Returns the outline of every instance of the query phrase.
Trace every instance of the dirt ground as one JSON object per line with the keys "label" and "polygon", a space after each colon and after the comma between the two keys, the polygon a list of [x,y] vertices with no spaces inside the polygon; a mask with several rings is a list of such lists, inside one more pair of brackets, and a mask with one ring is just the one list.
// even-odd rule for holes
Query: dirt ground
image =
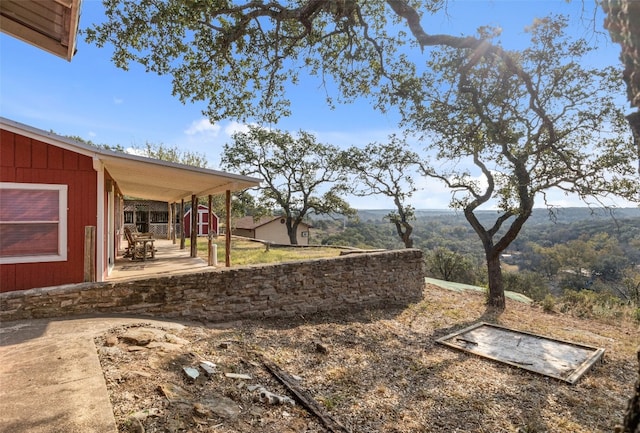
{"label": "dirt ground", "polygon": [[[543,312],[541,308],[508,300],[506,311],[498,315],[486,310],[482,293],[451,291],[428,285],[422,302],[402,309],[383,309],[276,320],[246,321],[223,324],[192,324],[179,331],[167,331],[141,324],[113,329],[96,340],[119,431],[124,432],[274,432],[331,432],[325,423],[301,404],[288,389],[272,375],[263,362],[284,370],[294,386],[318,404],[335,431],[366,432],[609,432],[621,421],[636,377],[635,352],[640,339],[637,323],[605,323]],[[575,386],[438,345],[436,339],[480,321],[489,322],[568,341],[605,348],[605,356]]]}

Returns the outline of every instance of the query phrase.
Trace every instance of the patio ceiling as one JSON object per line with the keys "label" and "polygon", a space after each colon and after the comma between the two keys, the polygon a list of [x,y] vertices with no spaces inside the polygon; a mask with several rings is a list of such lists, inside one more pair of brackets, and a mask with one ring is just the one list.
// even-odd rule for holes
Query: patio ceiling
{"label": "patio ceiling", "polygon": [[0,0],[0,27],[1,31],[69,61],[71,60],[76,50],[76,40],[79,21],[81,0]]}
{"label": "patio ceiling", "polygon": [[154,200],[176,202],[182,199],[189,198],[193,194],[199,197],[223,193],[228,190],[233,191],[242,190],[259,185],[260,180],[255,178],[213,170],[195,167],[147,158],[129,155],[118,154],[114,152],[105,153],[101,152],[97,157],[104,165],[108,172],[116,182],[122,194],[131,197]]}

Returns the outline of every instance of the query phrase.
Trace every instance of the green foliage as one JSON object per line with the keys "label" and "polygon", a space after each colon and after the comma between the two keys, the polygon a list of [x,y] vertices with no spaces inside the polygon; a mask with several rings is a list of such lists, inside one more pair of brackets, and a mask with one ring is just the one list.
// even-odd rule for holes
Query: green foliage
{"label": "green foliage", "polygon": [[345,162],[349,169],[355,176],[356,184],[351,192],[356,195],[361,196],[383,195],[394,200],[395,210],[384,217],[395,226],[397,234],[407,248],[413,247],[411,236],[413,229],[411,221],[415,220],[415,212],[413,207],[406,203],[417,190],[411,174],[412,168],[418,165],[419,157],[416,153],[408,149],[408,145],[397,137],[392,135],[386,144],[369,143],[363,150],[352,146],[345,154]]}
{"label": "green foliage", "polygon": [[[348,226],[337,230],[333,229],[331,234],[322,235],[319,242],[323,245],[347,246],[366,249],[396,249],[401,247],[401,244],[388,225],[379,224],[375,225],[359,222],[350,222]],[[326,225],[330,225],[328,221],[324,220]]]}
{"label": "green foliage", "polygon": [[543,301],[550,293],[548,282],[538,273],[525,271],[520,273],[508,272],[503,272],[503,280],[505,290],[521,293],[534,300],[535,301]]}
{"label": "green foliage", "polygon": [[[91,140],[87,140],[79,136],[71,135],[67,135],[66,137],[78,142],[79,142],[102,149],[119,152],[126,152],[123,146],[119,144],[115,145],[101,144],[95,143]],[[55,134],[52,130],[51,132]]]}
{"label": "green foliage", "polygon": [[[531,34],[531,46],[517,53],[504,50],[495,41],[500,32],[484,26],[476,37],[427,34],[421,23],[421,14],[439,12],[444,2],[365,1],[241,2],[165,0],[111,0],[105,3],[107,20],[84,31],[89,42],[114,48],[114,64],[126,70],[131,63],[139,63],[148,71],[172,76],[173,92],[182,102],[205,101],[205,114],[213,121],[225,118],[252,119],[273,123],[291,111],[284,83],[296,83],[301,72],[320,77],[325,88],[337,87],[337,98],[343,102],[370,96],[378,110],[400,109],[404,126],[424,142],[433,158],[422,163],[423,174],[440,180],[455,192],[451,205],[463,212],[483,244],[492,276],[499,275],[499,255],[516,239],[532,211],[535,199],[554,187],[586,199],[615,194],[640,202],[634,162],[638,155],[615,97],[620,94],[620,74],[612,68],[604,70],[586,69],[579,65],[589,50],[585,40],[571,40],[563,34],[567,17],[538,18],[526,31]],[[405,48],[436,47],[426,65],[413,63]],[[500,212],[488,227],[479,221],[477,209],[489,203],[498,205]],[[315,207],[348,210],[334,191]],[[503,288],[498,277],[488,285],[497,306],[504,306]],[[402,213],[408,206],[398,207],[399,235],[408,240],[411,227]],[[288,229],[300,215],[294,213],[287,217]],[[275,187],[273,195],[265,194],[268,201],[278,201]]]}
{"label": "green foliage", "polygon": [[147,142],[143,148],[134,147],[134,151],[138,154],[151,158],[198,167],[206,168],[208,163],[204,154],[190,151],[185,151],[178,148],[177,146],[169,147],[161,143],[157,144]]}
{"label": "green foliage", "polygon": [[553,312],[555,307],[555,298],[552,294],[547,294],[542,301],[541,304],[544,312],[549,313]]}
{"label": "green foliage", "polygon": [[619,319],[621,317],[632,314],[630,307],[626,306],[624,302],[617,297],[608,292],[599,293],[589,290],[583,290],[579,291],[571,290],[565,290],[564,294],[558,298],[557,303],[561,312],[566,313],[570,313],[578,317],[585,318]]}
{"label": "green foliage", "polygon": [[285,216],[288,234],[292,244],[297,244],[297,228],[310,211],[318,215],[336,214],[351,215],[355,212],[342,197],[349,189],[347,174],[343,164],[343,153],[335,146],[319,143],[312,134],[302,131],[295,136],[283,131],[266,129],[253,126],[248,131],[234,134],[232,144],[225,144],[222,160],[222,166],[239,172],[245,175],[257,175],[263,179],[264,185],[257,187],[261,207],[280,212]]}
{"label": "green foliage", "polygon": [[[580,60],[590,52],[585,40],[572,40],[563,33],[568,19],[561,17],[539,19],[530,29],[531,45],[522,51],[505,53],[505,56],[489,55],[490,51],[445,49],[433,52],[420,86],[415,86],[400,106],[404,125],[426,143],[426,151],[437,156],[422,164],[423,175],[439,180],[456,192],[450,206],[461,210],[482,241],[488,261],[490,281],[491,302],[500,308],[505,304],[498,259],[500,254],[516,239],[532,212],[537,197],[557,188],[576,194],[584,200],[610,194],[618,194],[633,200],[638,198],[640,193],[634,169],[637,153],[622,111],[614,97],[620,84],[619,74],[611,68],[604,70],[582,68]],[[482,225],[476,210],[489,204],[499,206],[493,224]],[[516,72],[515,63],[525,73]]]}
{"label": "green foliage", "polygon": [[572,272],[566,272],[559,276],[558,281],[558,285],[562,290],[566,290],[579,291],[585,289],[589,286],[590,277],[581,274],[577,274]]}
{"label": "green foliage", "polygon": [[[105,3],[106,21],[84,30],[87,42],[114,48],[113,63],[126,71],[132,63],[142,64],[146,71],[172,77],[173,92],[184,104],[202,100],[207,104],[206,115],[213,120],[254,118],[266,123],[273,123],[290,113],[290,103],[286,95],[285,83],[297,84],[300,73],[318,76],[320,82],[338,85],[338,98],[345,101],[372,94],[392,77],[412,68],[405,56],[396,52],[412,38],[407,32],[388,32],[394,14],[389,15],[385,2],[325,1],[294,2],[290,1],[276,2],[248,1],[244,2],[167,0],[161,2],[154,0],[111,0]],[[328,103],[333,104],[332,96],[327,96]]]}
{"label": "green foliage", "polygon": [[425,259],[428,275],[442,280],[470,284],[476,284],[476,276],[474,272],[474,268],[470,260],[461,254],[444,248],[436,248],[435,250],[427,252]]}

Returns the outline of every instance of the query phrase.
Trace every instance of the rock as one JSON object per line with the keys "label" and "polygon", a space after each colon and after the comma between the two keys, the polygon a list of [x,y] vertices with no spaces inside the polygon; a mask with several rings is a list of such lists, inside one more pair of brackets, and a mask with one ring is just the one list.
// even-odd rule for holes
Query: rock
{"label": "rock", "polygon": [[315,342],[315,350],[317,353],[326,354],[328,353],[328,348],[320,342]]}
{"label": "rock", "polygon": [[205,372],[209,377],[217,372],[216,367],[217,369],[217,367],[215,363],[208,361],[201,361],[199,365]]}
{"label": "rock", "polygon": [[146,350],[146,347],[134,345],[130,345],[132,346],[128,346],[127,349],[129,352],[133,352]]}
{"label": "rock", "polygon": [[247,380],[251,380],[252,378],[251,376],[247,374],[229,373],[225,373],[225,376],[229,378]]}
{"label": "rock", "polygon": [[152,349],[156,349],[165,352],[176,352],[182,349],[182,345],[166,342],[158,342],[154,341],[149,343],[146,347]]}
{"label": "rock", "polygon": [[196,380],[200,375],[199,371],[195,368],[191,367],[186,367],[182,366],[183,371],[190,380]]}
{"label": "rock", "polygon": [[289,397],[276,394],[271,392],[267,390],[262,386],[258,385],[257,385],[247,387],[251,391],[257,391],[259,401],[265,403],[272,405],[286,405],[295,406],[295,401]]}
{"label": "rock", "polygon": [[171,383],[160,384],[159,388],[168,400],[172,403],[184,402],[188,402],[191,398],[191,394],[187,391],[179,386]]}
{"label": "rock", "polygon": [[118,340],[117,336],[113,335],[108,335],[105,339],[105,346],[112,347],[117,345],[118,344]]}
{"label": "rock", "polygon": [[151,409],[146,409],[133,413],[130,417],[130,419],[136,419],[142,422],[151,416],[158,417],[160,416],[160,410],[157,408],[149,408]]}
{"label": "rock", "polygon": [[195,409],[195,405],[198,405],[198,410],[206,412],[208,411],[222,418],[235,418],[241,413],[239,406],[232,400],[223,396],[216,396],[216,397],[194,404],[194,411]]}
{"label": "rock", "polygon": [[167,333],[164,335],[166,342],[182,346],[187,345],[191,342],[187,340],[179,337],[173,334]]}
{"label": "rock", "polygon": [[131,328],[119,337],[124,342],[128,344],[139,346],[144,346],[148,345],[152,341],[164,341],[164,337],[165,333],[159,330],[150,328]]}

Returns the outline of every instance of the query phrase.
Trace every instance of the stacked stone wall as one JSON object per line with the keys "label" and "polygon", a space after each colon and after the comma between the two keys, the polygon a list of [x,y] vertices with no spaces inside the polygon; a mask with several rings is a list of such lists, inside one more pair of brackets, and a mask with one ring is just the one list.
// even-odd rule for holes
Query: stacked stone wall
{"label": "stacked stone wall", "polygon": [[422,297],[424,285],[423,259],[422,252],[416,248],[372,253],[347,255],[342,257],[277,264],[216,269],[194,273],[157,277],[125,282],[88,283],[4,293],[0,293],[0,321],[40,318],[65,317],[90,314],[127,314],[217,322],[250,318],[298,316],[334,310],[355,309],[386,305],[405,305],[419,301]]}

